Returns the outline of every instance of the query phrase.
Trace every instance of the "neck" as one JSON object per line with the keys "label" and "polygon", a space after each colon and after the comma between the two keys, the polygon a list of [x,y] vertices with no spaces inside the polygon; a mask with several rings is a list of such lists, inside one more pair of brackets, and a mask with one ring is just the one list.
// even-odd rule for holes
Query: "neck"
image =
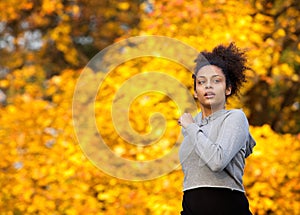
{"label": "neck", "polygon": [[201,107],[202,115],[202,119],[206,118],[207,117],[220,110],[225,109],[224,105],[222,108],[215,108],[211,107],[209,108]]}

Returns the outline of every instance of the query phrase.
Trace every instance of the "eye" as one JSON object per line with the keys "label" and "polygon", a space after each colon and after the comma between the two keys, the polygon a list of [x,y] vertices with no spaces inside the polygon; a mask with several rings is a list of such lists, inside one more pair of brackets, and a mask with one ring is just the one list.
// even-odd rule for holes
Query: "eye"
{"label": "eye", "polygon": [[214,79],[213,82],[216,83],[220,83],[221,81],[221,79]]}
{"label": "eye", "polygon": [[205,81],[204,80],[200,80],[199,79],[198,84],[201,85],[205,84]]}

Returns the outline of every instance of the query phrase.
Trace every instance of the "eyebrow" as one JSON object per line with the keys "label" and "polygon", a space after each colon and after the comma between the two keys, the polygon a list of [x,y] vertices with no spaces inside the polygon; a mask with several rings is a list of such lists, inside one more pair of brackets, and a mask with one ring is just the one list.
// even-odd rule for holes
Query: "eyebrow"
{"label": "eyebrow", "polygon": [[[223,78],[225,76],[218,75],[215,75],[211,76],[211,78],[218,77],[222,77]],[[208,78],[205,76],[197,76],[197,80],[199,78]]]}

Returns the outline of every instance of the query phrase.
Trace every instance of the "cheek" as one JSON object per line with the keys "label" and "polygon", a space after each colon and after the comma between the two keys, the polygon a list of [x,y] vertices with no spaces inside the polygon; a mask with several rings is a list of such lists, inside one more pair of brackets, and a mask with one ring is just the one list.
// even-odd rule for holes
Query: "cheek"
{"label": "cheek", "polygon": [[198,91],[201,92],[205,90],[205,87],[202,85],[198,84],[197,83],[196,88],[197,93]]}
{"label": "cheek", "polygon": [[203,89],[201,87],[197,87],[199,88],[196,88],[196,92],[195,93],[199,96],[203,95],[204,93]]}
{"label": "cheek", "polygon": [[225,84],[221,84],[216,87],[218,90],[218,91],[222,91],[225,95],[226,91],[226,84],[224,83]]}

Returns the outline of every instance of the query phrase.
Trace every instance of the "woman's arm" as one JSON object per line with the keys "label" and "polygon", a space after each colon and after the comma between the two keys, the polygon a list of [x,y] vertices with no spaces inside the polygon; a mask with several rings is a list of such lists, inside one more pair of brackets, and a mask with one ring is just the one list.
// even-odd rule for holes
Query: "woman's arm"
{"label": "woman's arm", "polygon": [[191,142],[195,145],[196,152],[200,157],[208,166],[212,171],[222,171],[246,143],[248,135],[248,129],[249,127],[247,119],[245,115],[242,111],[236,110],[238,111],[232,111],[228,117],[224,121],[220,130],[216,131],[213,127],[210,132],[217,132],[217,138],[215,142],[212,142],[209,137],[211,134],[205,135],[201,129],[196,123],[192,123],[187,126],[185,130],[187,133]]}

